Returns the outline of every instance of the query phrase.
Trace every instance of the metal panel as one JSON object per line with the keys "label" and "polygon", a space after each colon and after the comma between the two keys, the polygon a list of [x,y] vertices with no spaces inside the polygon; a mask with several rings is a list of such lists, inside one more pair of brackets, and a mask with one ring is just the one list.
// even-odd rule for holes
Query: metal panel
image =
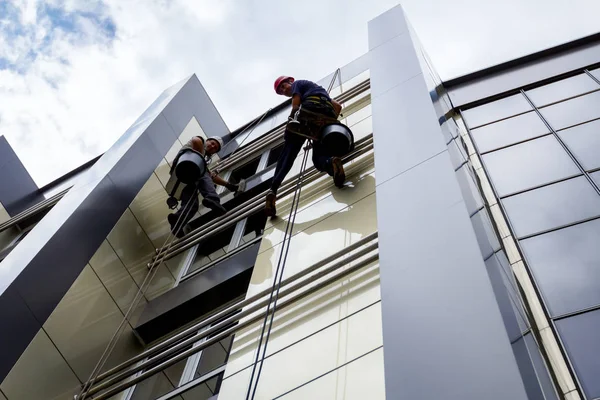
{"label": "metal panel", "polygon": [[0,202],[11,217],[14,216],[44,199],[43,195],[37,192],[38,188],[33,180],[8,142],[5,137],[0,135]]}
{"label": "metal panel", "polygon": [[[76,185],[47,215],[1,264],[0,289],[0,304],[10,304],[9,297],[16,296],[25,304],[20,310],[0,307],[0,337],[9,339],[1,341],[0,381],[4,378],[11,367],[83,269],[91,257],[153,172],[180,134],[170,127],[184,127],[194,114],[202,125],[209,127],[225,126],[214,108],[206,107],[203,101],[194,101],[195,96],[206,96],[196,77],[192,76],[181,81],[163,92],[152,104],[99,160],[77,180]],[[183,103],[194,105],[181,112]],[[38,324],[29,323],[34,318]]]}
{"label": "metal panel", "polygon": [[[510,344],[496,300],[445,144],[444,137],[423,75],[419,75],[373,98],[375,157],[377,175],[377,212],[381,282],[386,392],[388,398],[433,399],[438,398],[461,399],[528,399]],[[384,15],[369,23],[369,35],[387,30],[374,27],[380,24],[404,24],[402,20],[388,18]],[[371,66],[379,64],[383,71],[389,58],[371,50]],[[399,54],[410,62],[418,62],[414,48]],[[370,73],[374,90],[377,78],[373,67]],[[401,52],[401,48],[388,50]]]}

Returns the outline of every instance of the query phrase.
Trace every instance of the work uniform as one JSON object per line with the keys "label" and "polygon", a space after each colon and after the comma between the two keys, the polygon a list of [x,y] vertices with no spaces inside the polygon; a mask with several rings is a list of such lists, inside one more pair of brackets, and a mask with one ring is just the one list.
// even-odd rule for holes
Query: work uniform
{"label": "work uniform", "polygon": [[[305,109],[334,118],[337,118],[330,96],[324,88],[308,80],[298,80],[293,82],[291,89],[293,95],[300,95],[302,109]],[[291,169],[306,139],[303,137],[290,132],[286,129],[284,136],[285,141],[283,149],[278,159],[271,187],[271,191],[276,192]],[[317,170],[326,172],[333,177],[332,157],[326,154],[322,145],[318,142],[314,142],[313,147],[312,162]]]}
{"label": "work uniform", "polygon": [[[199,209],[198,196],[198,191],[203,198],[214,202],[220,205],[220,199],[216,191],[215,185],[208,170],[201,176],[195,184],[189,184],[184,187],[181,194],[181,206],[174,214],[179,227],[185,226],[193,217]],[[195,151],[192,144],[192,138],[180,149],[172,164],[171,174],[181,155],[187,150],[191,149]],[[204,147],[202,154],[208,166],[211,157],[204,154]],[[201,136],[196,136],[204,144],[204,140]],[[183,212],[184,216],[179,219]]]}

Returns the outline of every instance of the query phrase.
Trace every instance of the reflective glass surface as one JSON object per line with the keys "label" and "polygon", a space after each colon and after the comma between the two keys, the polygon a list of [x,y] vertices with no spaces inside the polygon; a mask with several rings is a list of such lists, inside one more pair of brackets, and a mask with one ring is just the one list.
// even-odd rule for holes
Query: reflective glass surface
{"label": "reflective glass surface", "polygon": [[600,90],[593,93],[549,106],[540,109],[540,111],[554,129],[557,130],[569,127],[574,125],[592,120],[600,117]]}
{"label": "reflective glass surface", "polygon": [[518,94],[465,111],[462,113],[468,123],[469,127],[473,128],[483,124],[491,122],[531,110],[531,106],[521,94]]}
{"label": "reflective glass surface", "polygon": [[600,119],[557,132],[558,134],[568,147],[574,154],[586,170],[589,170],[600,167]]}
{"label": "reflective glass surface", "polygon": [[585,93],[593,90],[600,89],[600,85],[599,85],[585,73],[552,83],[526,92],[528,96],[538,108],[548,104]]}
{"label": "reflective glass surface", "polygon": [[588,399],[595,399],[600,397],[600,379],[598,379],[600,368],[600,337],[600,309],[586,313],[556,321],[556,325],[559,333],[562,339],[568,355]]}
{"label": "reflective glass surface", "polygon": [[490,153],[482,156],[494,185],[498,191],[500,196],[529,188],[573,175],[578,174],[579,170],[555,138],[551,136],[547,136]]}
{"label": "reflective glass surface", "polygon": [[545,134],[550,131],[534,111],[504,120],[472,130],[471,132],[480,152],[482,153]]}
{"label": "reflective glass surface", "polygon": [[532,334],[525,334],[524,338],[538,378],[545,396],[545,400],[558,400],[558,397],[550,376],[549,375],[548,369],[540,353],[539,347]]}
{"label": "reflective glass surface", "polygon": [[595,216],[600,215],[600,197],[584,176],[579,177],[506,198],[503,201],[505,207],[516,234],[519,237],[554,228]]}
{"label": "reflective glass surface", "polygon": [[590,72],[595,78],[600,80],[600,68],[592,70]]}
{"label": "reflective glass surface", "polygon": [[600,304],[600,245],[600,219],[591,221],[527,239],[520,242],[527,260],[552,316],[557,316],[594,306]]}

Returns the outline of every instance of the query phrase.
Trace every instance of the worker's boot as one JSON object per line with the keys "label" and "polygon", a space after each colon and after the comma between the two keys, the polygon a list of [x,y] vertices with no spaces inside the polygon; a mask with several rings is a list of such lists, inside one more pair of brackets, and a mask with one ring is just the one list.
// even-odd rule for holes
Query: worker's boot
{"label": "worker's boot", "polygon": [[333,171],[333,178],[335,186],[342,188],[344,185],[346,177],[345,174],[342,161],[339,157],[333,157],[331,160]]}
{"label": "worker's boot", "polygon": [[185,234],[182,227],[178,226],[174,226],[177,224],[178,216],[177,214],[171,213],[172,214],[168,214],[167,219],[169,223],[171,228],[171,232],[178,238],[182,238]]}
{"label": "worker's boot", "polygon": [[212,210],[219,216],[225,215],[228,211],[220,203],[214,200],[207,198],[202,199],[202,204],[206,207]]}
{"label": "worker's boot", "polygon": [[265,210],[265,214],[269,217],[274,217],[276,214],[276,193],[271,190],[267,193],[266,197]]}

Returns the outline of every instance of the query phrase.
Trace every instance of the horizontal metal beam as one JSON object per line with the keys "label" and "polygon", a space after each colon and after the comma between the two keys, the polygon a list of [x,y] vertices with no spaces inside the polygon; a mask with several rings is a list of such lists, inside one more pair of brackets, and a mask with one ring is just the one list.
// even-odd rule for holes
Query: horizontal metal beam
{"label": "horizontal metal beam", "polygon": [[[200,351],[201,351],[242,329],[262,319],[263,315],[259,314],[230,328],[216,335],[195,347],[186,350],[162,363],[151,368],[139,375],[134,377],[130,380],[122,383],[92,399],[95,400],[105,400],[138,383],[153,375],[154,375]],[[283,302],[278,306],[278,310],[284,309],[298,301],[363,268],[372,263],[378,259],[378,254],[374,254],[366,259],[321,282],[301,293]],[[121,379],[108,381],[89,390],[85,395],[92,395],[110,387],[125,378],[118,377]]]}
{"label": "horizontal metal beam", "polygon": [[[150,265],[158,260],[166,260],[173,257],[190,248],[197,243],[230,227],[238,221],[259,211],[263,206],[264,197],[266,192],[263,192],[230,211],[224,216],[213,220],[208,224],[193,231],[181,239],[173,242],[166,252],[163,248],[156,250],[157,254],[151,261]],[[354,151],[342,159],[345,163],[363,154],[372,149],[372,133],[357,143]],[[295,188],[294,184],[299,175],[299,173],[286,180],[282,188],[280,197],[283,197],[293,192]],[[313,167],[312,167],[305,172],[304,183],[310,183],[319,178],[322,174]]]}

